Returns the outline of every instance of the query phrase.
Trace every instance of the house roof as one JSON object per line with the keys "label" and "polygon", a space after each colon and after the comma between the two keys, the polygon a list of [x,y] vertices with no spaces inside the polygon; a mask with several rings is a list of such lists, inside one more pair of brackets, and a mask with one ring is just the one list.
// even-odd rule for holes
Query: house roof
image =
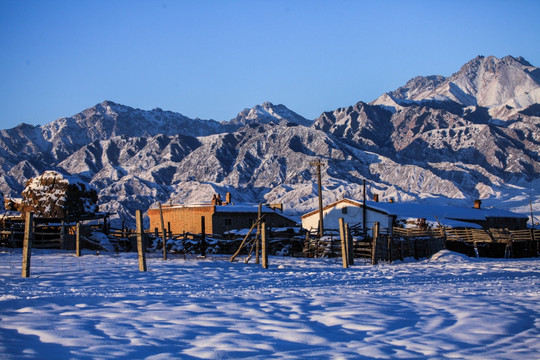
{"label": "house roof", "polygon": [[478,209],[470,207],[462,207],[446,205],[427,204],[395,202],[394,203],[376,202],[371,201],[366,203],[370,206],[377,208],[391,215],[395,215],[401,218],[423,218],[436,220],[435,217],[442,219],[450,219],[472,221],[482,221],[488,218],[528,218],[524,215],[505,210],[490,208],[484,208]]}
{"label": "house roof", "polygon": [[[167,205],[163,206],[164,209],[187,208],[192,208],[211,207],[215,208],[215,212],[226,213],[258,213],[258,209],[259,205],[250,203],[244,203],[221,205],[215,205],[209,202],[204,203],[183,204],[175,205]],[[261,213],[274,213],[275,210],[265,205],[261,207]]]}
{"label": "house roof", "polygon": [[[350,204],[354,206],[361,207],[363,206],[362,202],[350,199],[343,199],[336,202],[330,204],[324,207],[323,208],[323,212],[336,206],[337,204],[342,203],[346,203]],[[393,215],[387,212],[383,209],[372,207],[369,203],[371,202],[366,202],[366,209],[377,212],[382,213],[389,215]],[[308,217],[319,213],[318,209],[305,214],[301,216],[301,220]]]}
{"label": "house roof", "polygon": [[[232,213],[243,214],[252,214],[257,215],[259,210],[259,204],[254,204],[246,203],[242,204],[217,205],[215,207],[215,213],[227,213],[234,214]],[[282,217],[295,223],[298,221],[282,213],[277,211],[269,206],[263,205],[261,208],[261,214],[268,214],[272,213]]]}
{"label": "house roof", "polygon": [[[259,208],[259,204],[251,203],[239,203],[223,205],[214,205],[211,203],[198,203],[194,204],[171,205],[164,207],[164,209],[187,208],[214,207],[215,213],[242,214],[252,214],[257,215]],[[267,214],[272,213],[287,219],[296,223],[296,220],[281,213],[266,205],[262,205],[261,210],[261,214]]]}
{"label": "house roof", "polygon": [[[258,204],[249,204],[240,204],[218,205],[215,206],[215,211],[222,213],[253,213],[257,214],[259,208]],[[274,213],[276,210],[264,205],[260,208],[262,213]]]}
{"label": "house roof", "polygon": [[[366,201],[366,209],[382,213],[399,218],[425,218],[426,220],[435,222],[444,220],[445,225],[454,226],[463,226],[462,221],[483,221],[489,218],[527,218],[524,214],[519,214],[504,210],[491,208],[480,209],[445,205],[411,203],[409,202],[384,202]],[[323,211],[334,207],[340,203],[347,203],[355,206],[362,207],[362,202],[349,199],[344,199],[333,203],[323,208]],[[318,213],[318,209],[301,216],[302,219],[312,215]]]}

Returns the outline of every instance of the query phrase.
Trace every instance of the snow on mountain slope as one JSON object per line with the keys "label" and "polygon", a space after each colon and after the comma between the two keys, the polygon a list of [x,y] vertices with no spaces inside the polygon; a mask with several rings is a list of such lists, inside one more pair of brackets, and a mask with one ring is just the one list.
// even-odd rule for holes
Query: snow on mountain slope
{"label": "snow on mountain slope", "polygon": [[61,118],[43,126],[34,126],[22,124],[14,128],[0,131],[0,165],[2,172],[0,179],[0,188],[11,196],[18,197],[26,180],[48,169],[53,169],[61,162],[85,146],[95,141],[106,140],[116,136],[137,137],[151,137],[159,134],[174,135],[205,136],[211,134],[228,131],[229,127],[212,120],[189,119],[183,115],[159,109],[148,111],[136,109],[109,101],[105,101],[71,117]]}
{"label": "snow on mountain slope", "polygon": [[480,106],[490,109],[492,116],[498,115],[505,119],[512,115],[516,115],[516,110],[510,114],[504,114],[504,109],[523,109],[540,102],[540,69],[533,66],[521,57],[516,58],[508,56],[501,59],[491,56],[485,57],[479,56],[466,64],[457,72],[447,78],[440,76],[417,77],[409,81],[405,86],[391,92],[384,94],[372,102],[373,105],[383,105],[394,109],[414,102],[419,103],[427,101],[452,101],[465,106]]}
{"label": "snow on mountain slope", "polygon": [[238,114],[237,117],[229,121],[229,124],[243,126],[243,125],[255,123],[264,124],[272,122],[277,124],[284,123],[294,123],[300,125],[309,126],[313,122],[294,112],[283,105],[275,105],[269,102],[265,102],[250,109],[247,108]]}
{"label": "snow on mountain slope", "polygon": [[160,134],[171,135],[181,134],[195,136],[203,136],[224,131],[224,127],[216,121],[210,120],[189,119],[183,115],[159,109],[148,111],[132,108],[109,101],[106,101],[69,118],[62,118],[42,127],[42,131],[44,139],[53,144],[52,152],[57,159],[61,161],[82,146],[96,140],[104,140],[115,136],[124,135],[130,137],[148,137]]}
{"label": "snow on mountain slope", "polygon": [[428,169],[430,163],[437,163],[442,161],[465,163],[490,168],[489,172],[500,178],[510,180],[516,176],[525,178],[529,181],[537,177],[540,172],[540,158],[538,154],[540,143],[537,139],[536,131],[540,125],[540,119],[536,117],[522,117],[511,122],[491,123],[486,116],[487,113],[469,108],[456,108],[445,103],[441,106],[433,103],[411,104],[392,113],[378,106],[359,103],[352,107],[325,113],[315,120],[313,127],[329,133],[353,146],[389,157],[401,164],[415,164]]}
{"label": "snow on mountain slope", "polygon": [[[321,157],[325,164],[323,168],[323,181],[325,204],[345,197],[361,198],[363,178],[368,180],[368,197],[377,192],[384,200],[391,197],[398,201],[420,201],[433,198],[456,199],[464,204],[472,202],[472,198],[490,196],[505,185],[503,180],[478,165],[454,165],[455,161],[414,164],[401,164],[387,157],[342,142],[332,135],[316,129],[299,126],[292,127],[274,124],[258,125],[252,124],[233,133],[219,134],[197,138],[159,136],[152,138],[133,138],[117,137],[110,140],[90,144],[60,163],[64,171],[88,178],[91,184],[99,189],[104,210],[128,214],[135,210],[134,205],[149,206],[157,201],[181,203],[208,201],[214,193],[232,192],[235,202],[283,202],[289,215],[297,215],[312,210],[317,204],[314,168],[309,163]],[[172,158],[170,149],[176,149]]]}

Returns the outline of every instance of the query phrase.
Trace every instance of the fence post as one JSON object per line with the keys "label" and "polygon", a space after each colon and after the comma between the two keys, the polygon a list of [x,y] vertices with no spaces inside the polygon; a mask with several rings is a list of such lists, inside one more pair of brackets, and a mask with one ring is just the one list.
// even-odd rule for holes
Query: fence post
{"label": "fence post", "polygon": [[201,240],[200,245],[201,257],[205,257],[206,255],[206,243],[205,224],[205,217],[203,216],[201,216]]}
{"label": "fence post", "polygon": [[[319,256],[319,248],[321,236],[317,236],[316,238],[315,245],[316,245],[315,250],[315,257],[318,258]],[[320,221],[319,223],[319,229],[320,227]]]}
{"label": "fence post", "polygon": [[537,255],[540,251],[539,246],[540,244],[536,241],[534,231],[534,223],[532,229],[530,229],[531,241],[531,246],[533,246],[533,243],[536,248],[536,252],[531,254],[532,257],[537,256]]}
{"label": "fence post", "polygon": [[330,243],[330,249],[329,258],[333,258],[333,253],[334,241],[333,234],[331,234]]}
{"label": "fence post", "polygon": [[65,243],[64,245],[65,237],[65,221],[63,220],[61,220],[60,225],[60,248],[63,249],[65,248]]}
{"label": "fence post", "polygon": [[[256,255],[255,264],[259,264],[260,262],[260,251],[259,247],[262,240],[263,239],[259,240],[259,236],[261,236],[262,238],[261,231],[261,225],[260,223],[257,229],[257,233],[255,239],[255,249]],[[259,203],[258,208],[258,219],[260,219],[262,214],[262,203]]]}
{"label": "fence post", "polygon": [[27,212],[26,214],[24,235],[23,246],[22,272],[22,277],[30,277],[31,259],[31,255],[33,235],[33,212]]}
{"label": "fence post", "polygon": [[404,243],[405,239],[403,237],[400,239],[399,252],[399,259],[402,261],[404,261]]}
{"label": "fence post", "polygon": [[342,264],[343,268],[348,268],[349,260],[348,262],[349,259],[347,251],[347,241],[345,231],[345,227],[344,220],[343,218],[339,218],[340,239],[341,239]]}
{"label": "fence post", "polygon": [[306,230],[305,236],[304,247],[303,249],[307,250],[307,256],[310,257],[311,257],[311,249],[310,238],[310,234],[309,230]]}
{"label": "fence post", "polygon": [[81,226],[80,222],[77,222],[76,225],[76,236],[75,240],[76,244],[76,256],[79,257],[81,256],[81,243],[80,245],[81,239]]}
{"label": "fence post", "polygon": [[143,223],[142,210],[136,210],[136,216],[137,238],[138,257],[139,261],[139,271],[147,271],[144,243]]}
{"label": "fence post", "polygon": [[348,262],[349,265],[354,265],[354,256],[353,241],[351,233],[349,227],[347,223],[345,223],[345,233],[347,246]]}
{"label": "fence post", "polygon": [[263,219],[260,225],[261,227],[261,233],[262,263],[262,267],[266,269],[268,269],[268,255],[267,238],[267,234],[266,223]]}
{"label": "fence post", "polygon": [[388,262],[392,263],[392,247],[393,243],[392,238],[393,240],[392,234],[389,234],[387,238],[387,256]]}
{"label": "fence post", "polygon": [[160,215],[160,219],[162,235],[163,249],[162,247],[163,255],[163,260],[167,260],[167,252],[166,245],[167,241],[166,238],[167,238],[165,230],[164,221],[163,215],[162,206],[161,202],[158,202],[159,211]]}
{"label": "fence post", "polygon": [[15,247],[15,232],[11,224],[10,223],[11,231],[11,246],[14,247]]}
{"label": "fence post", "polygon": [[380,229],[380,225],[379,222],[375,222],[373,227],[372,234],[373,232],[372,251],[372,265],[377,265],[378,263],[377,245],[379,236]]}

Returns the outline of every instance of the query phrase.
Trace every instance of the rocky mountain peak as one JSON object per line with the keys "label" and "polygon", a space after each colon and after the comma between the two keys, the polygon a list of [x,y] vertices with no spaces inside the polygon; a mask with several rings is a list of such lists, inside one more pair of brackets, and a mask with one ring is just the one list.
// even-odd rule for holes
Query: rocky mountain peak
{"label": "rocky mountain peak", "polygon": [[249,124],[261,124],[274,123],[278,124],[287,123],[294,123],[299,125],[310,126],[312,122],[291,110],[281,104],[275,105],[270,102],[265,102],[252,108],[246,108],[237,115],[234,119],[230,120],[229,124],[234,125],[241,126]]}
{"label": "rocky mountain peak", "polygon": [[540,102],[540,69],[533,66],[522,57],[516,58],[509,55],[501,59],[494,56],[478,56],[462,66],[459,71],[446,78],[442,76],[419,76],[412,79],[404,86],[380,96],[372,104],[385,106],[394,110],[415,103],[422,103],[436,101],[454,102],[464,107],[471,106],[478,106],[490,109],[490,114],[495,117],[506,119],[514,115],[520,110]]}

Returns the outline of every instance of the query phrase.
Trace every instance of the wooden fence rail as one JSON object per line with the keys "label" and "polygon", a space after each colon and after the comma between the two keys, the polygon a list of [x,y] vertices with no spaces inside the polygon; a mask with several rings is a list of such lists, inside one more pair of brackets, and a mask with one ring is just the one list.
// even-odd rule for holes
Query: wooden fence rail
{"label": "wooden fence rail", "polygon": [[[446,248],[450,250],[460,252],[472,257],[534,257],[539,255],[540,229],[509,230],[497,229],[447,229],[443,228],[427,229],[410,229],[395,228],[391,229],[383,229],[378,237],[374,248],[372,236],[366,237],[358,236],[353,239],[353,246],[354,256],[358,258],[371,258],[373,263],[380,261],[390,261],[412,257],[416,259],[429,257],[441,250]],[[323,257],[338,256],[341,252],[341,243],[339,237],[327,236],[321,239],[308,233],[304,245],[304,255],[308,257]]]}

